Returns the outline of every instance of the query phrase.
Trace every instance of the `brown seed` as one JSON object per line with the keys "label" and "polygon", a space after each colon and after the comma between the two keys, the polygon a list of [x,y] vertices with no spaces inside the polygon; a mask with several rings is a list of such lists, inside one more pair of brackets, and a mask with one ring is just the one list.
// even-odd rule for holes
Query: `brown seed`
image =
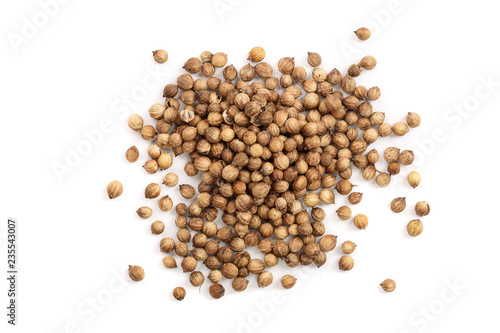
{"label": "brown seed", "polygon": [[421,178],[420,174],[418,172],[414,171],[410,172],[407,178],[409,185],[415,188],[420,184]]}
{"label": "brown seed", "polygon": [[278,63],[278,67],[279,71],[285,74],[288,74],[292,72],[295,66],[294,58],[287,57],[283,57],[285,58],[280,59]]}
{"label": "brown seed", "polygon": [[187,184],[182,184],[184,185],[180,185],[179,189],[180,193],[183,198],[189,199],[193,198],[195,194],[195,190],[194,189],[191,185]]}
{"label": "brown seed", "polygon": [[332,235],[328,234],[329,235],[325,235],[320,239],[319,244],[321,251],[327,252],[331,251],[336,247],[337,241],[337,236]]}
{"label": "brown seed", "polygon": [[133,114],[128,117],[128,125],[132,130],[137,131],[141,131],[143,127],[143,119],[140,115],[134,114]]}
{"label": "brown seed", "polygon": [[380,98],[381,94],[380,90],[379,88],[375,86],[376,87],[370,87],[372,88],[368,89],[367,95],[370,100],[376,100]]}
{"label": "brown seed", "polygon": [[363,57],[359,64],[362,68],[367,70],[371,70],[375,67],[377,63],[376,59],[372,56],[368,56],[370,55]]}
{"label": "brown seed", "polygon": [[354,217],[354,225],[359,229],[363,230],[367,228],[368,224],[368,218],[363,214],[359,214]]}
{"label": "brown seed", "polygon": [[376,178],[376,183],[381,187],[385,187],[389,185],[391,181],[391,176],[389,173],[381,172]]}
{"label": "brown seed", "polygon": [[191,272],[195,270],[197,265],[197,261],[192,257],[185,257],[182,262],[181,265],[182,268],[184,272]]}
{"label": "brown seed", "polygon": [[199,72],[201,70],[202,64],[201,60],[197,58],[191,58],[187,60],[183,67],[183,69],[184,69],[190,73],[194,74]]}
{"label": "brown seed", "polygon": [[215,299],[219,299],[224,296],[225,292],[225,291],[224,287],[221,284],[217,283],[213,283],[209,288],[209,293],[211,297]]}
{"label": "brown seed", "polygon": [[163,222],[159,221],[156,221],[151,224],[151,230],[153,234],[158,235],[164,232],[164,226]]}
{"label": "brown seed", "polygon": [[363,194],[359,192],[352,192],[348,197],[349,202],[354,205],[360,203],[362,199],[362,196]]}
{"label": "brown seed", "polygon": [[349,241],[345,241],[342,245],[341,249],[345,254],[349,254],[353,253],[357,246],[354,242]]}
{"label": "brown seed", "polygon": [[167,196],[162,197],[159,202],[159,207],[162,211],[166,212],[171,210],[173,206],[173,202],[171,198],[167,195]]}
{"label": "brown seed", "polygon": [[327,189],[324,189],[320,191],[319,199],[325,204],[334,204],[335,202],[335,196],[333,192],[331,190]]}
{"label": "brown seed", "polygon": [[409,132],[408,126],[406,123],[400,122],[396,122],[392,127],[392,131],[395,135],[400,136],[402,136]]}
{"label": "brown seed", "polygon": [[345,255],[341,257],[339,261],[339,269],[343,271],[348,271],[352,269],[354,265],[354,261],[352,257],[348,255]]}
{"label": "brown seed", "polygon": [[154,59],[157,63],[165,63],[168,59],[168,54],[165,50],[161,49],[159,50],[153,51],[153,55]]}
{"label": "brown seed", "polygon": [[145,273],[142,267],[129,265],[128,273],[130,278],[134,281],[138,282],[143,280],[145,276]]}
{"label": "brown seed", "polygon": [[238,277],[234,279],[232,283],[232,288],[236,291],[240,292],[245,290],[247,288],[249,281],[243,277]]}
{"label": "brown seed", "polygon": [[174,258],[171,256],[165,256],[162,261],[163,265],[167,268],[176,268],[177,266],[175,258]]}
{"label": "brown seed", "polygon": [[430,206],[427,202],[423,201],[419,201],[415,206],[415,211],[417,215],[421,217],[426,216],[430,213]]}
{"label": "brown seed", "polygon": [[287,275],[289,274],[285,275],[281,278],[281,284],[283,288],[287,289],[291,289],[295,284],[297,279],[291,275]]}
{"label": "brown seed", "polygon": [[396,284],[394,280],[390,279],[385,279],[380,285],[383,289],[383,290],[387,292],[391,292],[395,290],[396,288]]}
{"label": "brown seed", "polygon": [[115,180],[115,181],[110,182],[107,187],[107,192],[109,199],[113,199],[118,197],[122,194],[123,190],[123,186],[120,182]]}
{"label": "brown seed", "polygon": [[199,271],[195,271],[190,274],[190,279],[189,279],[191,284],[196,287],[200,287],[204,282],[205,279],[203,273]]}
{"label": "brown seed", "polygon": [[347,220],[351,218],[352,214],[352,213],[351,209],[347,206],[341,206],[336,212],[338,216],[341,220]]}
{"label": "brown seed", "polygon": [[265,57],[265,50],[261,47],[255,47],[250,50],[248,58],[251,62],[258,62],[262,61]]}
{"label": "brown seed", "polygon": [[185,298],[186,294],[186,292],[184,288],[182,287],[176,287],[173,291],[173,297],[178,300],[181,301]]}
{"label": "brown seed", "polygon": [[125,155],[128,162],[132,163],[137,161],[139,157],[139,151],[136,146],[131,146],[133,147],[128,148]]}
{"label": "brown seed", "polygon": [[414,156],[413,151],[409,150],[405,150],[401,152],[399,156],[399,162],[402,166],[403,165],[407,166],[412,164],[414,160]]}
{"label": "brown seed", "polygon": [[273,280],[273,278],[272,274],[268,271],[264,271],[260,273],[257,278],[257,282],[259,287],[266,287],[272,284]]}
{"label": "brown seed", "polygon": [[409,126],[413,128],[420,126],[421,120],[421,118],[417,113],[409,112],[406,118],[406,122],[408,125]]}
{"label": "brown seed", "polygon": [[359,39],[364,41],[370,38],[371,37],[371,33],[369,29],[364,27],[360,28],[354,32]]}
{"label": "brown seed", "polygon": [[321,65],[322,61],[322,60],[321,56],[317,53],[313,52],[308,52],[308,56],[307,60],[309,65],[313,67],[317,67]]}
{"label": "brown seed", "polygon": [[144,219],[150,218],[152,215],[152,209],[148,207],[144,206],[142,207],[140,207],[137,211],[138,216]]}
{"label": "brown seed", "polygon": [[156,198],[160,195],[161,191],[161,186],[155,183],[152,183],[148,185],[145,190],[145,196],[147,199],[151,199]]}
{"label": "brown seed", "polygon": [[214,54],[213,55],[211,61],[212,65],[215,67],[220,68],[224,67],[227,63],[227,56],[225,53],[219,52]]}
{"label": "brown seed", "polygon": [[407,226],[407,231],[410,236],[414,237],[418,236],[422,233],[423,229],[423,225],[421,221],[419,219],[415,219],[415,220],[410,221]]}
{"label": "brown seed", "polygon": [[399,213],[403,211],[406,207],[406,201],[404,197],[400,197],[393,199],[391,203],[391,210],[396,213]]}

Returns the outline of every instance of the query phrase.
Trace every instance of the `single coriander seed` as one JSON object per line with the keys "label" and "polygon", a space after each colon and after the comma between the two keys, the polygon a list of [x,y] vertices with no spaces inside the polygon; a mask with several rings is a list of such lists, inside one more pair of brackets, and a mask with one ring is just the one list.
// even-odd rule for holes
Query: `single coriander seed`
{"label": "single coriander seed", "polygon": [[391,203],[391,210],[396,213],[399,213],[403,211],[406,207],[406,202],[405,197],[400,197],[393,199]]}
{"label": "single coriander seed", "polygon": [[209,293],[211,297],[215,299],[219,299],[224,296],[225,292],[225,291],[224,287],[221,284],[217,283],[213,283],[209,288]]}
{"label": "single coriander seed", "polygon": [[151,224],[151,230],[153,234],[157,235],[162,234],[165,228],[163,222],[162,222],[158,220]]}
{"label": "single coriander seed", "polygon": [[359,229],[363,230],[367,228],[368,224],[368,218],[363,214],[359,214],[354,217],[354,225]]}
{"label": "single coriander seed", "polygon": [[322,59],[320,55],[318,53],[314,52],[308,52],[308,55],[307,60],[309,65],[313,67],[317,67],[321,65],[322,61]]}
{"label": "single coriander seed", "polygon": [[133,147],[128,148],[126,152],[125,156],[128,162],[133,163],[137,161],[139,157],[139,151],[136,146],[131,146]]}
{"label": "single coriander seed", "polygon": [[291,275],[287,275],[289,274],[285,275],[281,278],[281,284],[283,288],[287,289],[291,289],[295,284],[297,280],[296,278]]}
{"label": "single coriander seed", "polygon": [[350,254],[353,253],[357,246],[354,242],[350,241],[345,241],[342,245],[341,247],[342,251],[346,254]]}
{"label": "single coriander seed", "polygon": [[430,212],[430,206],[427,202],[423,201],[417,202],[415,209],[416,214],[421,217],[428,215]]}
{"label": "single coriander seed", "polygon": [[355,31],[354,32],[359,39],[364,41],[370,38],[371,37],[371,33],[369,29],[364,27],[362,27]]}
{"label": "single coriander seed", "polygon": [[423,229],[423,225],[421,221],[419,219],[415,219],[415,220],[410,221],[407,226],[407,231],[410,236],[414,237],[418,236],[422,233]]}
{"label": "single coriander seed", "polygon": [[396,284],[394,280],[390,279],[385,279],[380,285],[383,289],[383,290],[387,292],[391,292],[395,290],[396,288]]}
{"label": "single coriander seed", "polygon": [[407,178],[409,185],[415,188],[420,184],[421,178],[420,174],[418,172],[414,171],[410,172]]}
{"label": "single coriander seed", "polygon": [[107,187],[107,192],[109,199],[113,199],[118,197],[122,194],[123,190],[123,186],[120,182],[115,180],[115,181],[110,182]]}
{"label": "single coriander seed", "polygon": [[184,288],[182,287],[176,287],[173,291],[173,296],[176,300],[181,301],[185,298],[186,294],[186,292]]}
{"label": "single coriander seed", "polygon": [[143,280],[145,276],[145,273],[142,267],[138,266],[129,265],[129,268],[128,273],[130,278],[134,281],[138,282]]}
{"label": "single coriander seed", "polygon": [[341,257],[339,261],[339,269],[343,271],[348,271],[352,269],[354,265],[354,261],[352,257],[348,255],[345,255]]}
{"label": "single coriander seed", "polygon": [[153,51],[153,55],[154,59],[157,63],[165,63],[168,59],[168,53],[164,50],[162,49],[158,49],[160,50]]}

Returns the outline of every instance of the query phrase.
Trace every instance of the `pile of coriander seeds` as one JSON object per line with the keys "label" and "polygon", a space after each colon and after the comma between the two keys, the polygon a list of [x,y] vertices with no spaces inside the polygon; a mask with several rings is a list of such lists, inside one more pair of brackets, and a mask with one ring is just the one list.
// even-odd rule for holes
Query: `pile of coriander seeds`
{"label": "pile of coriander seeds", "polygon": [[[155,208],[165,212],[175,209],[176,240],[168,237],[159,239],[159,250],[165,253],[162,265],[172,269],[180,266],[192,285],[197,287],[210,282],[209,293],[215,299],[221,298],[226,292],[220,281],[229,278],[235,291],[246,290],[250,278],[256,278],[259,287],[268,287],[275,280],[268,268],[277,265],[281,259],[291,268],[301,265],[323,266],[327,260],[326,253],[336,248],[337,236],[325,233],[325,212],[319,204],[333,205],[337,195],[347,196],[350,204],[356,206],[362,199],[362,193],[355,191],[350,179],[353,172],[360,172],[363,178],[385,188],[400,171],[400,165],[410,166],[414,159],[412,151],[389,147],[381,155],[390,164],[385,172],[375,168],[381,154],[369,146],[381,137],[403,136],[413,127],[420,126],[420,115],[409,112],[404,122],[386,123],[384,112],[374,112],[371,102],[380,98],[381,92],[377,86],[367,88],[356,83],[356,77],[376,67],[376,59],[368,55],[348,68],[345,74],[336,69],[329,71],[321,68],[322,58],[318,53],[308,53],[307,62],[313,68],[311,76],[290,57],[281,58],[276,69],[265,61],[265,49],[256,46],[249,51],[248,64],[239,69],[229,64],[226,53],[202,52],[200,56],[188,59],[183,67],[187,73],[180,75],[175,82],[166,85],[163,91],[165,102],[153,104],[149,110],[150,117],[156,122],[155,126],[145,125],[142,116],[134,114],[128,118],[128,126],[151,144],[147,152],[149,159],[143,166],[145,171],[151,174],[162,173],[162,184],[152,183],[145,188],[145,198],[157,200],[157,206],[138,208],[137,213],[142,219],[150,219]],[[188,184],[179,185],[179,176],[167,171],[173,164],[173,156],[187,154],[190,160],[183,169],[188,176],[201,175],[201,182],[195,186]],[[343,206],[336,211],[340,220],[351,220],[358,229],[368,228],[368,217],[363,214],[352,215],[351,207]],[[353,269],[354,260],[350,255],[356,248],[355,242],[347,241],[340,246],[343,253],[338,264],[339,269],[346,271]],[[163,186],[178,188],[185,202],[174,203],[168,195],[160,197]],[[115,198],[124,192],[121,183],[113,180],[108,186],[108,197]],[[410,236],[418,236],[422,231],[421,220],[411,220],[407,229]],[[142,281],[145,271],[139,266],[129,266],[131,280]],[[288,274],[280,278],[281,285],[287,289],[294,287],[297,278]],[[126,159],[132,163],[138,161],[139,151],[134,145],[126,151]],[[403,198],[395,198],[391,205],[393,212],[401,212],[406,206]],[[154,221],[151,225],[152,234],[161,235],[166,227],[162,221]],[[157,62],[164,63],[169,59],[166,50],[157,50],[152,53]],[[415,208],[419,216],[427,215],[431,207],[425,202],[419,202]],[[408,176],[408,184],[415,188],[420,182],[420,175],[413,170]],[[172,295],[179,300],[186,298],[186,289],[176,286]],[[358,39],[365,40],[371,36],[368,29],[362,28],[355,32]],[[387,279],[381,285],[386,292],[395,290],[395,281]],[[262,256],[253,258],[247,251],[249,247],[257,247]],[[202,264],[211,271],[207,276],[196,269]]]}

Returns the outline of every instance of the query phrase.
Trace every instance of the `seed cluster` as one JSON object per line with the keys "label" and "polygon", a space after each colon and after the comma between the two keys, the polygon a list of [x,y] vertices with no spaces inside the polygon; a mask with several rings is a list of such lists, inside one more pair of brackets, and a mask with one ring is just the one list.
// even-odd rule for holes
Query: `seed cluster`
{"label": "seed cluster", "polygon": [[[199,58],[189,58],[183,67],[187,72],[163,88],[164,103],[152,104],[148,114],[157,124],[145,125],[142,117],[136,114],[129,116],[128,123],[130,128],[152,143],[147,152],[149,158],[142,167],[151,174],[171,168],[174,155],[188,154],[190,160],[183,168],[188,176],[202,175],[196,189],[188,184],[178,185],[178,175],[166,173],[161,184],[170,187],[178,187],[181,196],[192,202],[175,205],[177,240],[167,237],[160,240],[159,247],[166,255],[162,264],[167,268],[177,268],[177,261],[171,254],[178,255],[182,270],[189,274],[189,282],[198,288],[208,279],[211,283],[209,294],[216,299],[223,297],[226,289],[219,283],[223,278],[232,280],[232,287],[236,292],[247,289],[249,275],[255,275],[259,288],[273,284],[273,275],[268,269],[282,260],[290,267],[314,264],[320,268],[327,260],[326,252],[334,250],[337,244],[337,236],[325,233],[325,211],[319,205],[334,205],[336,195],[348,196],[349,203],[356,206],[362,199],[363,193],[353,192],[354,186],[349,179],[357,168],[367,182],[373,180],[381,187],[389,186],[392,177],[401,172],[401,166],[411,165],[414,158],[412,151],[389,147],[382,156],[390,164],[386,172],[379,172],[375,166],[381,156],[377,150],[368,148],[380,137],[401,136],[420,124],[420,117],[414,113],[407,115],[406,122],[386,123],[384,112],[374,112],[372,103],[382,95],[378,87],[367,88],[357,84],[355,78],[376,67],[377,60],[369,55],[349,67],[344,77],[338,69],[328,71],[320,67],[323,60],[318,53],[310,52],[307,58],[308,64],[314,68],[309,79],[306,69],[295,64],[294,58],[286,57],[279,60],[277,69],[263,61],[266,53],[262,47],[253,47],[247,57],[251,62],[238,70],[232,65],[227,65],[228,59],[225,53],[202,52]],[[174,204],[168,195],[161,197],[162,187],[153,182],[145,188],[145,198],[158,200],[158,209],[170,212]],[[349,206],[338,207],[337,214],[341,220],[352,220],[355,227],[362,230],[368,228],[368,217],[360,213],[354,214]],[[353,269],[355,243],[347,241],[342,244],[343,255],[338,264],[340,270],[347,271]],[[122,185],[112,182],[107,188],[111,199],[122,193]],[[127,149],[126,158],[132,163],[138,160],[139,152],[135,146]],[[282,288],[293,288],[296,277],[286,275],[281,278]],[[160,220],[151,225],[152,234],[161,235],[166,227]],[[138,209],[137,214],[145,220],[152,216],[152,209],[146,206]],[[408,174],[409,185],[417,187],[421,177],[415,172]],[[395,212],[405,209],[404,198],[400,198],[390,206]],[[415,207],[419,216],[428,215],[428,204],[420,203]],[[248,246],[258,248],[263,258],[252,258],[246,250]],[[355,32],[359,39],[366,40],[370,35],[369,29],[363,28]],[[178,286],[173,292],[175,299],[182,300],[187,292]],[[411,221],[407,231],[412,235],[419,234],[419,225]],[[169,57],[163,50],[154,52],[155,60],[161,62]],[[201,263],[211,271],[206,278],[197,268]],[[224,80],[215,76],[217,69],[221,69]],[[216,223],[220,217],[224,225]]]}

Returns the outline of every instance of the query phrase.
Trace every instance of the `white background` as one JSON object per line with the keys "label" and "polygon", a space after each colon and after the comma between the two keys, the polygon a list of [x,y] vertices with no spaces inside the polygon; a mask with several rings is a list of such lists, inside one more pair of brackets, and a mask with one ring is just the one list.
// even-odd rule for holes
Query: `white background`
{"label": "white background", "polygon": [[[1,268],[6,271],[6,219],[13,216],[19,223],[19,264],[18,327],[6,325],[7,282],[1,278],[1,325],[11,332],[156,332],[180,329],[209,332],[266,332],[312,330],[334,330],[340,332],[443,332],[498,331],[499,291],[498,252],[498,149],[499,97],[500,85],[497,6],[491,1],[323,1],[117,1],[69,1],[52,10],[53,15],[44,23],[40,1],[2,2],[0,11],[1,33],[1,187]],[[337,218],[334,210],[346,201],[339,195],[336,206],[324,207],[328,213],[327,231],[359,245],[353,256],[356,263],[352,272],[339,272],[340,246],[328,255],[328,261],[320,270],[313,266],[289,271],[283,262],[270,270],[276,278],[271,288],[259,289],[253,276],[246,292],[237,295],[225,280],[226,296],[217,302],[208,296],[208,282],[199,290],[189,285],[187,274],[163,268],[158,244],[161,237],[150,234],[149,224],[157,218],[165,222],[168,236],[175,235],[174,212],[156,214],[148,221],[140,220],[134,212],[140,205],[157,205],[142,196],[145,185],[162,180],[165,171],[151,176],[142,170],[147,144],[127,128],[126,115],[136,112],[147,118],[148,105],[160,101],[164,84],[175,81],[185,60],[206,50],[227,52],[230,64],[240,67],[246,63],[247,52],[257,44],[267,49],[266,61],[275,66],[282,56],[293,56],[307,71],[306,51],[320,52],[326,70],[336,67],[343,71],[369,53],[379,60],[375,70],[363,73],[358,82],[367,86],[379,85],[383,97],[373,104],[376,111],[384,111],[389,122],[402,121],[409,110],[422,114],[422,126],[402,138],[380,139],[375,146],[380,151],[391,145],[414,150],[418,155],[417,165],[406,167],[387,189],[363,181],[355,168],[353,181],[364,194],[363,202],[352,210],[370,218],[368,230],[360,231]],[[111,123],[111,129],[90,147],[90,152],[58,179],[53,163],[65,163],[68,153],[87,141],[84,131],[96,133],[103,121]],[[406,223],[414,218],[413,205],[421,199],[430,202],[432,213],[423,219],[424,233],[414,240],[405,234]],[[105,186],[112,180],[121,179],[125,189],[121,198],[111,201],[106,198]],[[130,263],[143,266],[147,276],[142,283],[129,282],[125,269]],[[392,214],[388,205],[395,196],[406,196],[408,205],[403,215]],[[291,291],[283,291],[278,281],[286,271],[299,277],[299,283]],[[178,157],[170,171],[180,174],[180,183],[198,184],[182,172],[186,157]],[[358,43],[352,31],[362,26],[372,27],[373,38],[365,43]],[[136,144],[143,154],[136,164],[128,164],[124,158],[125,149]],[[150,51],[160,48],[168,50],[169,61],[163,65],[154,64]],[[413,191],[404,179],[415,168],[422,176],[422,185]],[[387,277],[397,281],[397,291],[387,294],[377,285]],[[178,285],[186,287],[188,297],[182,302],[175,301],[170,293]],[[153,71],[161,71],[160,83],[150,79],[148,89],[143,86]],[[39,27],[27,34],[26,25],[35,20]],[[179,202],[177,190],[162,189]],[[9,40],[15,37],[24,38],[15,48]],[[497,83],[492,87],[481,83],[489,79]],[[227,4],[222,14],[215,5]]]}

